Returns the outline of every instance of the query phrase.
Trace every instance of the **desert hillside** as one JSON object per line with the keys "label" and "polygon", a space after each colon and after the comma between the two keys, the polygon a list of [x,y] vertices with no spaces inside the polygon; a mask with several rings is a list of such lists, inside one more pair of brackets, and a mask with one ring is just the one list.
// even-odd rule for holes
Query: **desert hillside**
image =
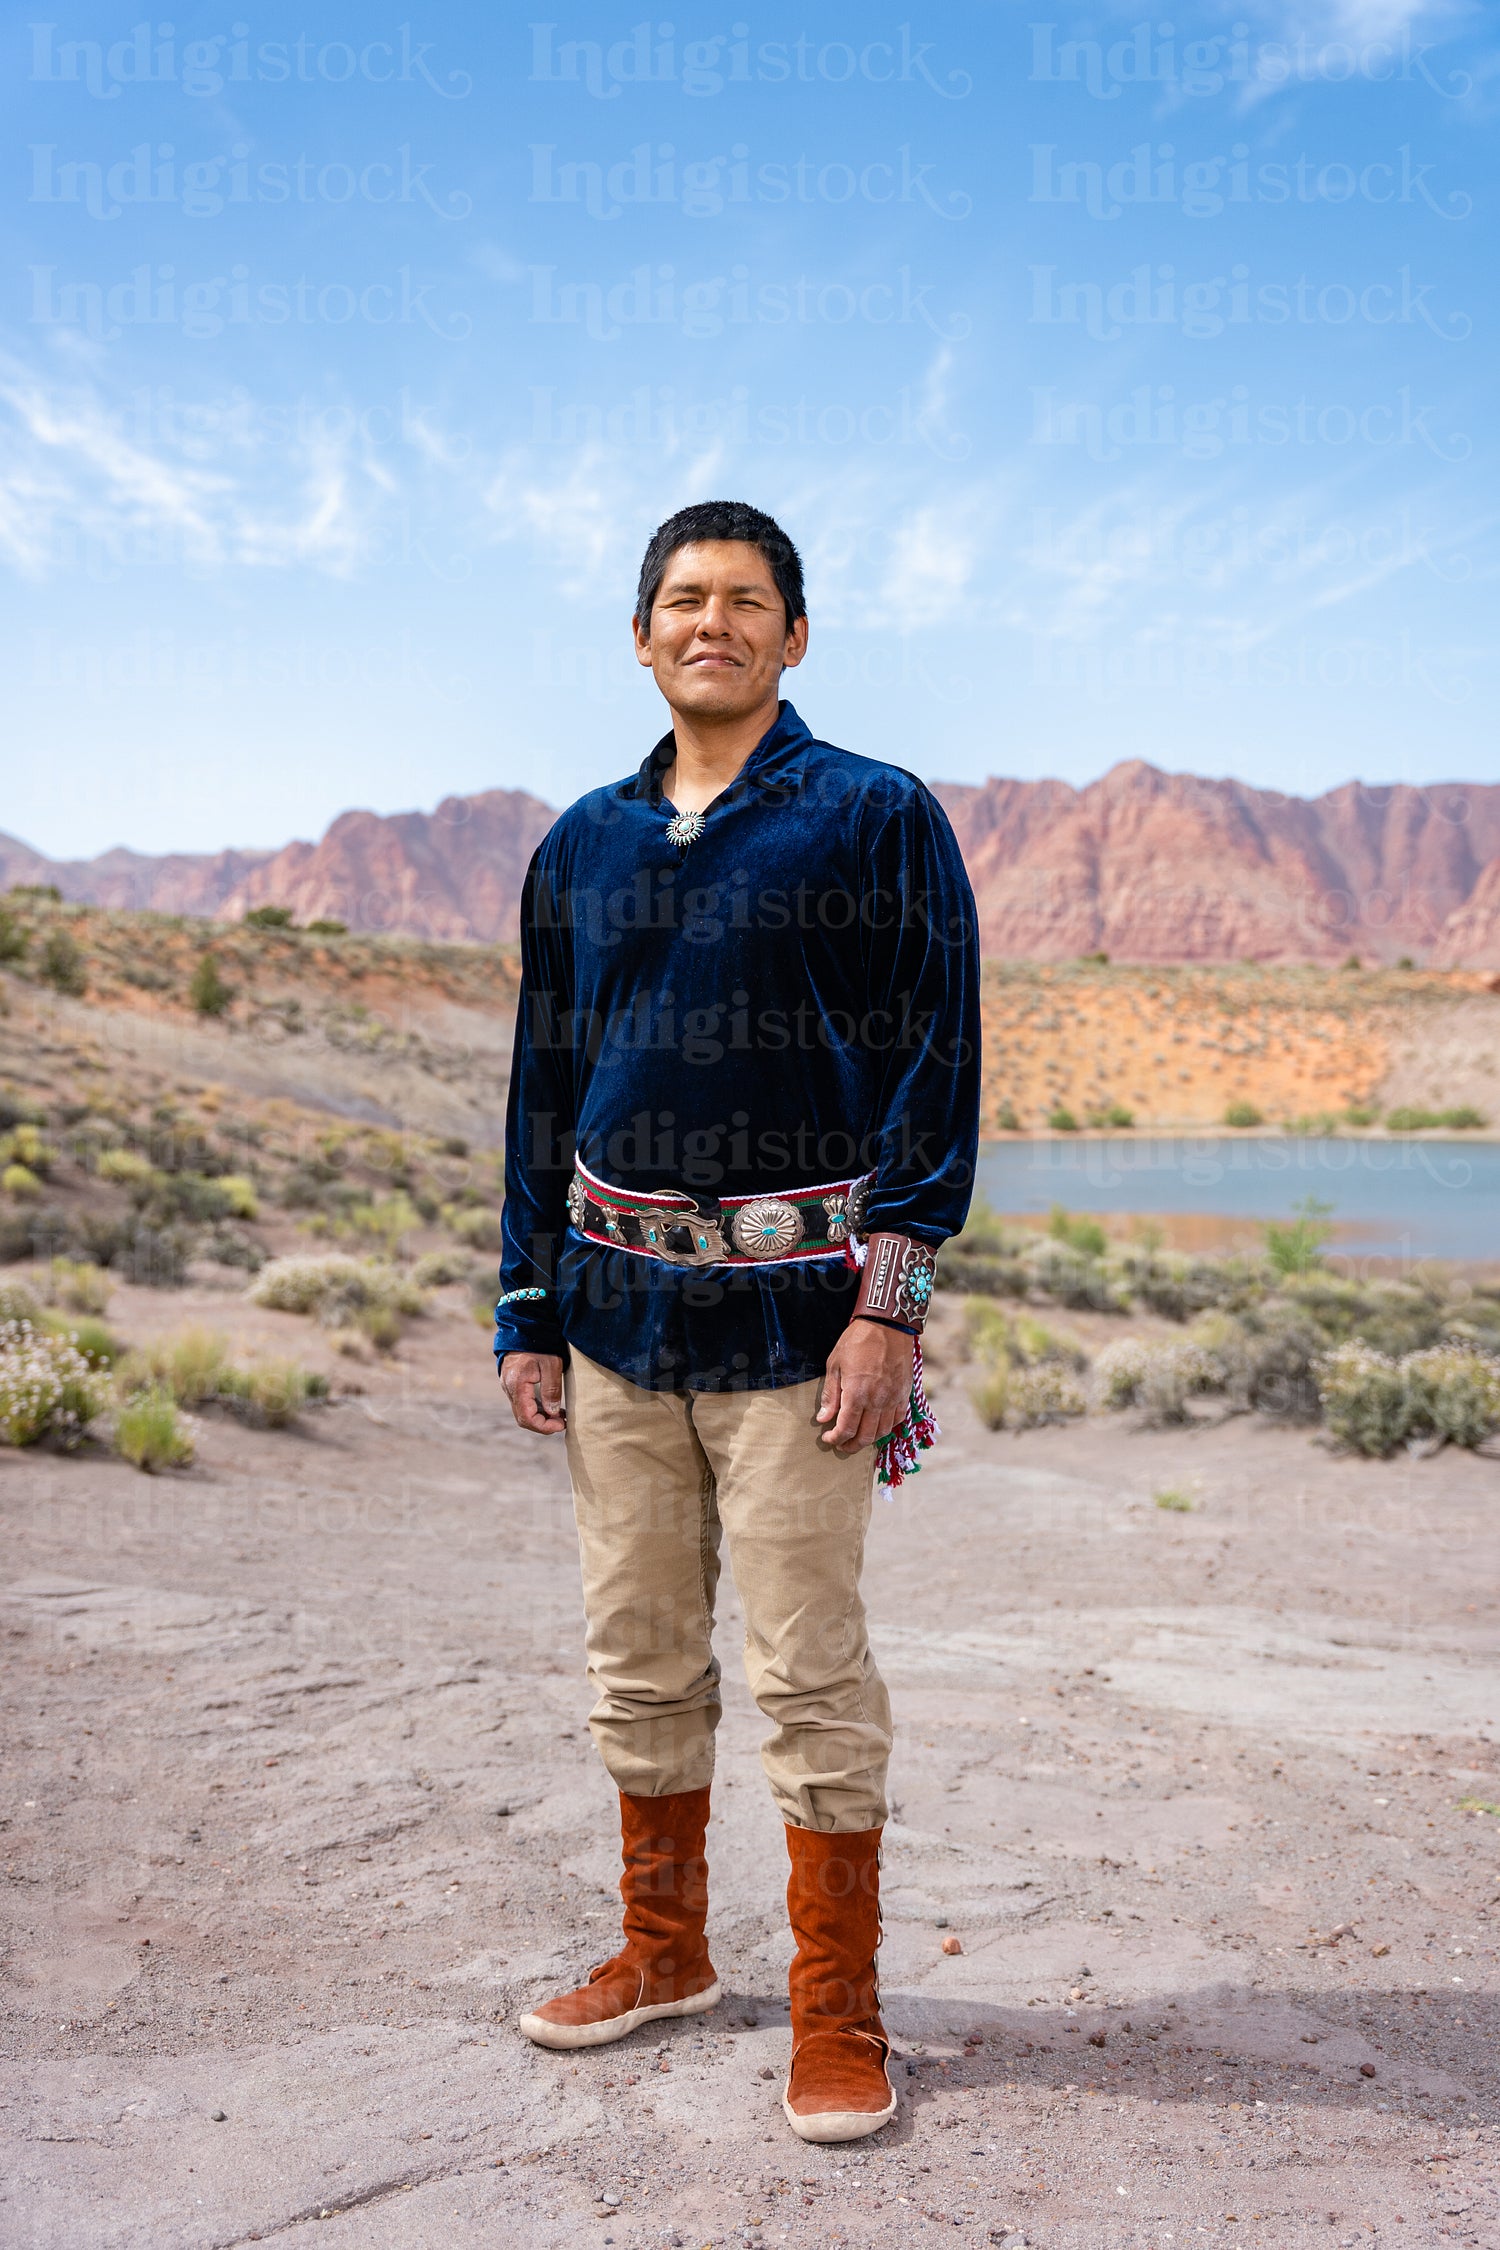
{"label": "desert hillside", "polygon": [[[1373,789],[1354,783],[1307,801],[1229,781],[1170,774],[1134,760],[1079,791],[1062,782],[991,779],[980,785],[938,784],[975,886],[985,952],[994,957],[1061,962],[1101,950],[1128,962],[1340,962],[1349,955],[1393,965],[1408,957],[1431,967],[1500,968],[1500,785],[1453,783]],[[556,814],[538,797],[500,789],[444,800],[432,813],[345,812],[317,843],[291,842],[278,851],[149,856],[117,849],[88,861],[54,861],[0,834],[0,885],[55,884],[65,900],[233,920],[263,903],[288,906],[299,921],[335,917],[356,931],[492,944],[512,941],[527,861]]]}
{"label": "desert hillside", "polygon": [[[113,1117],[149,1142],[164,1127],[258,1132],[268,1184],[311,1160],[331,1135],[342,1150],[365,1136],[404,1135],[429,1152],[451,1142],[493,1152],[501,1141],[519,967],[514,950],[209,922],[68,905],[12,893],[0,914],[0,1095],[15,1115],[61,1120],[84,1150],[76,1185],[98,1194],[89,1137]],[[1268,1124],[1327,1130],[1350,1111],[1371,1130],[1394,1108],[1467,1109],[1500,1126],[1500,980],[1480,973],[1303,967],[1131,967],[1097,962],[986,964],[984,983],[986,1131],[1038,1130],[1053,1124],[1216,1129],[1232,1104],[1246,1104]]]}

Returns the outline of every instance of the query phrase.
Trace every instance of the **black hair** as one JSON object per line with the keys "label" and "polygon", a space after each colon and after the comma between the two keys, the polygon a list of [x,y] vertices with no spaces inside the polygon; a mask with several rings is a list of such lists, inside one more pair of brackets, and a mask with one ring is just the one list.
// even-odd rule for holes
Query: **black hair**
{"label": "black hair", "polygon": [[683,508],[660,525],[648,544],[641,566],[635,612],[647,634],[654,602],[671,556],[686,544],[731,541],[755,546],[766,560],[784,603],[788,629],[806,614],[802,565],[796,546],[773,518],[747,503],[736,501],[707,501]]}

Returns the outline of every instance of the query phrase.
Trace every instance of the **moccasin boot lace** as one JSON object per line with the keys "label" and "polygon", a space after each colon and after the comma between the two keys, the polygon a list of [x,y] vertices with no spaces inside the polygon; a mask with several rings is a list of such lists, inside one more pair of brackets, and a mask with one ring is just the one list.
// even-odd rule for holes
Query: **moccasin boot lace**
{"label": "moccasin boot lace", "polygon": [[788,1827],[786,1831],[791,1864],[787,1910],[798,1948],[790,1972],[792,2063],[782,2104],[792,2128],[804,2141],[850,2141],[877,2131],[895,2114],[897,2103],[885,2066],[891,2048],[880,2017],[875,1958],[880,1941],[879,1878],[880,1829],[839,1835]]}
{"label": "moccasin boot lace", "polygon": [[706,1946],[707,1868],[704,1847],[711,1793],[706,1789],[656,1797],[621,1795],[623,1934],[622,1950],[592,1971],[584,1986],[548,2001],[519,2020],[522,2033],[539,2044],[567,2049],[611,2043],[646,2021],[707,2011],[719,1998],[719,1986]]}

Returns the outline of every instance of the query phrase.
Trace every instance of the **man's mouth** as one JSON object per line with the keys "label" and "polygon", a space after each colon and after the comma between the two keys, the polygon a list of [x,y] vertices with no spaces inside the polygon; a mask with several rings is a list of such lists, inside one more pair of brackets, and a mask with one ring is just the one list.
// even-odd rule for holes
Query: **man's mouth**
{"label": "man's mouth", "polygon": [[739,668],[739,660],[725,654],[712,653],[699,655],[687,660],[690,667]]}

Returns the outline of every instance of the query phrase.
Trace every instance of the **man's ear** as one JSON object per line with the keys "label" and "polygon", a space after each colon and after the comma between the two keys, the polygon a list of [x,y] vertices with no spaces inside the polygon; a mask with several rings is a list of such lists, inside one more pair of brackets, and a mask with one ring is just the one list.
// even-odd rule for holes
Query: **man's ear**
{"label": "man's ear", "polygon": [[631,623],[637,661],[644,667],[649,668],[652,662],[649,629],[649,617],[644,629],[638,614],[632,617]]}
{"label": "man's ear", "polygon": [[808,643],[809,622],[805,614],[789,627],[784,650],[783,668],[793,668],[799,666],[805,655]]}

